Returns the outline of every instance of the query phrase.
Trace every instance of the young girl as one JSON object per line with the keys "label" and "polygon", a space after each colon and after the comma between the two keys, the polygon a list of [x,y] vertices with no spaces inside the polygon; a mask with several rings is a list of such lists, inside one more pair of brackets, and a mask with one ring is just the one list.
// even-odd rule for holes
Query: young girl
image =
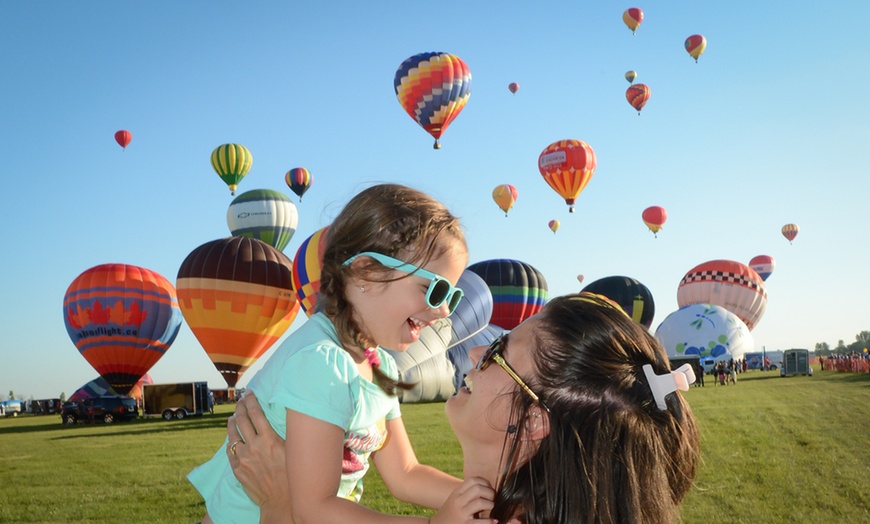
{"label": "young girl", "polygon": [[254,392],[270,424],[284,440],[286,472],[276,480],[288,491],[285,504],[260,508],[263,501],[250,500],[229,465],[251,435],[244,435],[220,448],[211,460],[187,476],[206,501],[207,514],[203,522],[232,523],[264,521],[306,523],[370,523],[427,521],[413,517],[384,516],[358,504],[370,456],[388,488],[397,498],[429,508],[442,508],[430,522],[473,522],[472,515],[486,508],[492,490],[480,479],[461,480],[418,463],[403,425],[394,388],[399,387],[395,362],[380,346],[403,352],[418,339],[421,330],[453,312],[463,294],[455,285],[468,262],[467,247],[457,219],[445,207],[427,195],[403,186],[387,184],[367,188],[351,200],[331,225],[321,267],[321,284],[316,313],[300,328],[291,334],[250,382],[248,389]]}

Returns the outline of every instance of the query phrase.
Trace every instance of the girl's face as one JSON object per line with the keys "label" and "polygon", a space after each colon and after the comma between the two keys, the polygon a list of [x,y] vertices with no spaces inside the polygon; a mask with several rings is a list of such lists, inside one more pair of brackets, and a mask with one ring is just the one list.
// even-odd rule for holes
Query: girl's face
{"label": "girl's face", "polygon": [[[437,308],[429,308],[426,298],[430,280],[417,275],[409,275],[398,270],[392,277],[399,279],[389,282],[373,282],[362,279],[353,279],[346,290],[347,296],[352,305],[363,328],[380,346],[397,351],[404,351],[414,342],[418,340],[422,329],[449,315],[449,310],[446,302]],[[447,279],[452,285],[456,285],[467,264],[468,258],[467,252],[459,242],[455,243],[440,256],[432,259],[422,268]],[[365,287],[364,293],[360,288]]]}
{"label": "girl's face", "polygon": [[[472,369],[466,377],[464,386],[451,398],[447,401],[445,408],[448,419],[463,448],[464,453],[475,453],[488,447],[500,450],[509,424],[516,423],[509,420],[511,408],[512,394],[521,386],[498,364],[492,360],[484,370]],[[531,317],[511,331],[500,354],[506,363],[526,383],[535,376],[534,365],[534,353],[537,349],[537,342],[534,335],[539,322],[538,317]],[[487,348],[482,346],[469,350],[470,360],[476,365]],[[485,448],[474,448],[481,445]]]}

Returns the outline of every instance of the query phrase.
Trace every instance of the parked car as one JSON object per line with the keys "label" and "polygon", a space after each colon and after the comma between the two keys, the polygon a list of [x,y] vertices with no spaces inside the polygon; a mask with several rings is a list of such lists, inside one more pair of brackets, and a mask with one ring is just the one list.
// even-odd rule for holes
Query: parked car
{"label": "parked car", "polygon": [[108,424],[117,420],[122,421],[138,418],[139,413],[135,398],[124,396],[101,396],[86,399],[78,403],[69,403],[65,404],[61,415],[63,424],[72,425],[80,421],[87,422],[93,422],[100,420]]}

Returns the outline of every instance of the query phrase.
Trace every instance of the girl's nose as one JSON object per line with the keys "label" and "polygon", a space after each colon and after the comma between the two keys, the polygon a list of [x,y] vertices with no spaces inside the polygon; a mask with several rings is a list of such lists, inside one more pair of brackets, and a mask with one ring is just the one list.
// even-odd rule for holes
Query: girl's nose
{"label": "girl's nose", "polygon": [[468,354],[470,360],[472,364],[476,367],[485,350],[487,346],[477,346],[469,349]]}

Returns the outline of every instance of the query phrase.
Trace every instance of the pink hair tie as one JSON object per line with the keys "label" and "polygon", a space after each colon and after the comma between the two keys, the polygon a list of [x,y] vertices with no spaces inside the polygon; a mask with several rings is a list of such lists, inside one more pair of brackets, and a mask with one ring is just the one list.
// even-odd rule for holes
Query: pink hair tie
{"label": "pink hair tie", "polygon": [[649,363],[642,366],[657,406],[661,410],[667,410],[667,405],[665,401],[665,396],[677,390],[688,391],[690,384],[694,383],[695,377],[694,371],[690,364],[685,364],[673,371],[662,375],[656,375]]}
{"label": "pink hair tie", "polygon": [[376,367],[381,367],[381,361],[379,357],[375,348],[367,348],[364,353],[366,359],[367,359],[371,366]]}

